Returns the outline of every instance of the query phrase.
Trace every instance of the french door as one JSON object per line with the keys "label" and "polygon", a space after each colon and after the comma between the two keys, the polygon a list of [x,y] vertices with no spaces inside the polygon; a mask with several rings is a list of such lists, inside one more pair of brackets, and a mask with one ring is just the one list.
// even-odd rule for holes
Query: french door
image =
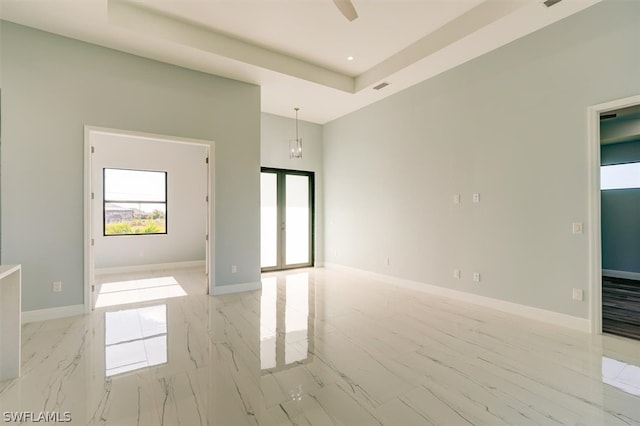
{"label": "french door", "polygon": [[310,172],[268,168],[261,168],[261,265],[262,271],[270,271],[313,266],[314,260],[314,173]]}

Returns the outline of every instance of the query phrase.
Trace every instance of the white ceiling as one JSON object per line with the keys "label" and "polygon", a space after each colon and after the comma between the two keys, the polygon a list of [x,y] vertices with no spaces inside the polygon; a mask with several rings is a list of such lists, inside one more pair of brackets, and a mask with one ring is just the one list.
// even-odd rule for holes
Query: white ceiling
{"label": "white ceiling", "polygon": [[[359,16],[353,23],[345,19],[331,0],[139,0],[135,2],[124,0],[0,0],[0,19],[177,65],[256,84],[262,86],[262,111],[292,117],[294,107],[300,107],[300,120],[325,123],[436,75],[601,1],[597,0],[564,0],[548,9],[540,0],[352,0]],[[372,87],[383,81],[391,84],[377,92]],[[347,62],[349,54],[356,59]]]}

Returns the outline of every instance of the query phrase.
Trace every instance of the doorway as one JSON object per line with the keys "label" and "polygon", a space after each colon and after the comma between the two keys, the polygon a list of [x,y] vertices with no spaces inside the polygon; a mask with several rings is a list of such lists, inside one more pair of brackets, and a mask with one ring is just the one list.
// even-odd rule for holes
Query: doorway
{"label": "doorway", "polygon": [[601,166],[602,162],[601,149],[601,119],[615,113],[616,111],[640,105],[640,95],[630,97],[588,107],[589,170],[589,256],[590,262],[589,275],[591,295],[590,314],[591,329],[593,333],[599,334],[603,333],[603,305],[604,301],[603,292],[603,269],[607,265],[603,265],[603,206],[601,188]]}
{"label": "doorway", "polygon": [[602,252],[602,324],[603,332],[640,340],[640,104],[600,114],[601,167],[601,230]]}
{"label": "doorway", "polygon": [[212,182],[210,166],[213,162],[213,142],[85,126],[85,311],[89,312],[96,307],[113,306],[117,304],[142,302],[183,295],[188,291],[206,294],[211,291],[213,272],[211,268],[212,222]]}
{"label": "doorway", "polygon": [[261,270],[264,272],[314,266],[314,172],[269,168],[261,168]]}

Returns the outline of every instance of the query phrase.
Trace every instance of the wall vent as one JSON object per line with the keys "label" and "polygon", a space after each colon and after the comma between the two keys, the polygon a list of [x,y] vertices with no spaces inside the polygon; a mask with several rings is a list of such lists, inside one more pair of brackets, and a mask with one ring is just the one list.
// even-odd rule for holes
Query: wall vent
{"label": "wall vent", "polygon": [[600,120],[604,120],[618,117],[616,113],[610,113],[608,114],[601,114],[600,116]]}
{"label": "wall vent", "polygon": [[563,0],[547,0],[543,2],[545,6],[550,7],[558,3]]}
{"label": "wall vent", "polygon": [[373,87],[373,89],[378,90],[380,90],[388,86],[391,83],[385,82],[383,82]]}

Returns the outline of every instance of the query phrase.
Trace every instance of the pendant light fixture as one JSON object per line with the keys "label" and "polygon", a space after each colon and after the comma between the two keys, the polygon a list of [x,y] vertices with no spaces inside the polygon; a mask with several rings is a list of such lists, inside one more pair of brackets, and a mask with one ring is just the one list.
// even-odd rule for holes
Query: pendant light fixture
{"label": "pendant light fixture", "polygon": [[294,108],[295,112],[296,138],[294,139],[289,139],[289,154],[290,158],[302,158],[302,140],[298,134],[298,112],[300,108],[296,107]]}

